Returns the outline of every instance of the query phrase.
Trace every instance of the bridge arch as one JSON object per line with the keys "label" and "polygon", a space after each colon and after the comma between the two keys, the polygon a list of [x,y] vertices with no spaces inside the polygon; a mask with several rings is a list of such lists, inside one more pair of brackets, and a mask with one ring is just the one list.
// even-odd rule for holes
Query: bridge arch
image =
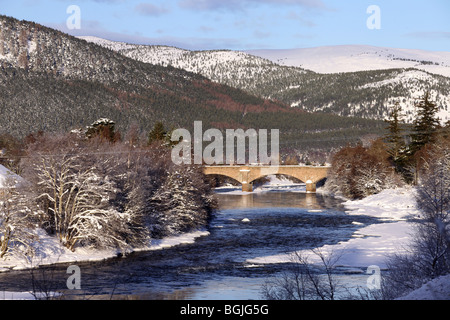
{"label": "bridge arch", "polygon": [[233,184],[234,185],[240,185],[241,183],[240,181],[230,176],[222,174],[218,174],[210,173],[211,174],[207,174],[208,180],[209,180],[214,184],[226,182],[228,183],[229,182]]}

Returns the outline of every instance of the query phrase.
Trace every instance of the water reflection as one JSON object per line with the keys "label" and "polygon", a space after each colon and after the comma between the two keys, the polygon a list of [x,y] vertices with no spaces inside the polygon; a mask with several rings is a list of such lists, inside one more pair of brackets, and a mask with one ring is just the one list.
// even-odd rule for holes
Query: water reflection
{"label": "water reflection", "polygon": [[219,203],[219,208],[224,209],[255,208],[268,207],[277,208],[284,208],[288,207],[293,208],[302,208],[310,210],[335,209],[342,208],[341,201],[330,197],[319,194],[295,192],[286,193],[280,192],[259,192],[261,193],[235,194],[220,193],[218,197]]}

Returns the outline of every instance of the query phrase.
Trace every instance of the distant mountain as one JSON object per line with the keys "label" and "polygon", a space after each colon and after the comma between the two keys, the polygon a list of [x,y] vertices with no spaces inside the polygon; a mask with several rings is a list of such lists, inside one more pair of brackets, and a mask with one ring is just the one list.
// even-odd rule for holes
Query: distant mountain
{"label": "distant mountain", "polygon": [[[442,122],[450,121],[450,52],[441,52],[407,49],[399,49],[378,47],[363,45],[342,45],[300,49],[280,50],[254,50],[247,53],[263,57],[281,65],[295,67],[301,67],[321,74],[307,84],[310,88],[300,85],[295,88],[274,94],[275,97],[294,106],[301,106],[310,111],[328,111],[343,115],[353,115],[371,118],[385,118],[388,113],[388,107],[397,101],[401,104],[406,121],[411,122],[415,114],[415,102],[423,96],[426,90],[430,90],[432,98],[440,108],[439,116]],[[325,83],[330,92],[324,93],[321,89]],[[326,94],[330,98],[323,98]]]}
{"label": "distant mountain", "polygon": [[262,57],[276,63],[287,66],[300,67],[311,70],[318,73],[336,73],[391,69],[404,69],[413,68],[425,71],[434,74],[450,77],[450,52],[440,52],[420,50],[387,48],[364,45],[342,45],[340,46],[328,46],[312,48],[277,50],[256,50],[246,51],[251,54]]}
{"label": "distant mountain", "polygon": [[338,46],[307,49],[279,50],[259,50],[244,52],[223,50],[203,51],[192,51],[164,46],[134,45],[85,36],[85,40],[96,43],[136,60],[159,65],[176,67],[200,74],[214,81],[241,89],[263,98],[275,99],[291,106],[314,112],[326,112],[344,116],[353,116],[374,119],[385,119],[389,113],[389,107],[397,101],[402,105],[405,120],[411,122],[415,115],[415,103],[427,89],[440,108],[439,116],[443,122],[450,120],[450,78],[444,75],[450,75],[450,53],[413,50],[380,48],[368,46]]}
{"label": "distant mountain", "polygon": [[[332,148],[356,140],[362,135],[383,132],[383,122],[318,113],[309,113],[299,109],[291,108],[285,103],[258,97],[240,89],[212,81],[199,74],[170,66],[161,66],[132,59],[112,50],[37,24],[0,15],[0,134],[6,133],[21,137],[38,130],[53,131],[65,131],[86,126],[98,119],[106,117],[115,121],[119,130],[124,132],[134,124],[144,133],[149,131],[157,121],[163,121],[169,129],[180,127],[191,129],[195,120],[203,121],[204,129],[211,127],[222,129],[229,128],[281,129],[281,148]],[[272,65],[275,70],[287,69],[295,77],[314,73],[295,68],[279,66],[261,58],[256,58],[250,70],[260,63],[260,72],[265,73],[266,68],[261,64]],[[229,78],[239,79],[246,78],[251,84],[251,76],[236,75],[231,71]],[[258,80],[255,87],[259,88]]]}

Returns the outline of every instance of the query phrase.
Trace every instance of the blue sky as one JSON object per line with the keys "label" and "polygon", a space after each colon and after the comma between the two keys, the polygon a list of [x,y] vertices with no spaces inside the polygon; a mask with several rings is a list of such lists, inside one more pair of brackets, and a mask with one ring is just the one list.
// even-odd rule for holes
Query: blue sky
{"label": "blue sky", "polygon": [[[300,48],[331,45],[362,44],[398,48],[420,49],[438,51],[450,51],[450,0],[254,0],[168,0],[164,1],[146,0],[53,0],[0,0],[0,13],[20,19],[30,20],[75,35],[92,35],[108,39],[133,43],[171,45],[188,49],[231,49],[235,50],[256,49],[281,49]],[[80,7],[81,29],[69,30],[65,24],[70,15],[66,11],[71,4]],[[366,12],[370,5],[376,5],[380,10],[380,29],[369,29],[366,22],[373,15]]]}

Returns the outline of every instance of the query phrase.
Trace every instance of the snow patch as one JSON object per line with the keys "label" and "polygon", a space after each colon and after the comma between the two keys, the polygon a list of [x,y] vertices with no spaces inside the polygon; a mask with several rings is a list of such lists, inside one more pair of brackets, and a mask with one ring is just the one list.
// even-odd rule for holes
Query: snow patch
{"label": "snow patch", "polygon": [[402,297],[395,300],[450,300],[450,275],[445,275],[432,280],[423,285],[422,287],[411,292],[407,296]]}
{"label": "snow patch", "polygon": [[11,179],[16,184],[24,180],[19,176],[14,173],[2,165],[0,165],[0,188],[4,188],[7,187],[7,181]]}

